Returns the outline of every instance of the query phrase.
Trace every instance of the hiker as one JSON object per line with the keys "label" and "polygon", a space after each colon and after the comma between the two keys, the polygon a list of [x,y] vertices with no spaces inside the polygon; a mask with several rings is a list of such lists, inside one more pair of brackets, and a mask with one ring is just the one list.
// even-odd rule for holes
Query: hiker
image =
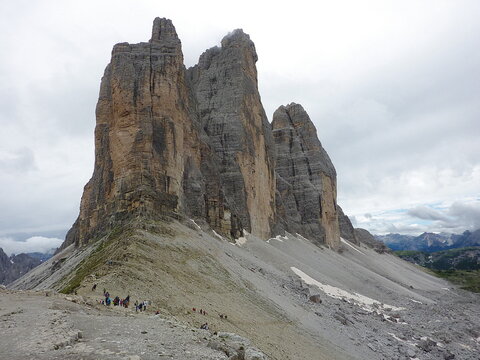
{"label": "hiker", "polygon": [[221,314],[219,315],[222,320],[224,317],[224,316],[225,315]]}
{"label": "hiker", "polygon": [[210,329],[208,327],[208,323],[205,323],[201,325],[200,329],[206,330]]}
{"label": "hiker", "polygon": [[92,288],[92,292],[93,291],[96,289],[97,285],[96,283],[95,283]]}
{"label": "hiker", "polygon": [[143,303],[143,311],[146,311],[147,302],[145,300]]}
{"label": "hiker", "polygon": [[203,310],[201,308],[200,310],[200,314],[203,314]]}
{"label": "hiker", "polygon": [[135,301],[135,311],[138,312],[138,301]]}
{"label": "hiker", "polygon": [[193,310],[191,311],[196,312],[196,308],[195,307],[191,309]]}

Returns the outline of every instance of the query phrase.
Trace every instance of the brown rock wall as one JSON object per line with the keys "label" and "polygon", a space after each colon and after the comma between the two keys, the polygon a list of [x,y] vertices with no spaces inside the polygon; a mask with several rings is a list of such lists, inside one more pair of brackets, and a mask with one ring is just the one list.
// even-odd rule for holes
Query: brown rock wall
{"label": "brown rock wall", "polygon": [[111,61],[103,75],[96,111],[95,148],[95,166],[93,176],[85,187],[78,219],[68,234],[63,247],[73,243],[79,245],[87,243],[124,221],[136,217],[154,218],[166,215],[190,217],[207,223],[222,235],[238,238],[246,231],[265,239],[284,230],[301,234],[317,243],[337,248],[340,234],[336,201],[336,173],[331,161],[317,138],[315,127],[301,106],[294,104],[279,108],[275,113],[272,125],[268,122],[258,93],[256,64],[257,56],[254,44],[242,30],[236,30],[224,38],[220,47],[211,48],[200,56],[199,64],[187,70],[184,66],[181,44],[170,20],[157,18],[154,22],[151,40],[147,43],[132,44],[122,43],[114,46]]}

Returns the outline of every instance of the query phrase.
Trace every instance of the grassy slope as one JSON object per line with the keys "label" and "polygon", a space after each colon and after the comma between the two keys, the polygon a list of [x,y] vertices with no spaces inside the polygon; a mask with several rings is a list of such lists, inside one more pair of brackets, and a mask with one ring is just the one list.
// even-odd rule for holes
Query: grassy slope
{"label": "grassy slope", "polygon": [[458,285],[463,289],[474,292],[480,293],[480,270],[437,270],[432,272],[436,275]]}

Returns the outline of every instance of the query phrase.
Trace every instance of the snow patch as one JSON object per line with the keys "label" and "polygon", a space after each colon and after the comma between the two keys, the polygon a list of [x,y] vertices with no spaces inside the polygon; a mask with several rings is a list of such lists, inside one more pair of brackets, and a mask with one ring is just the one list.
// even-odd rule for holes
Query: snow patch
{"label": "snow patch", "polygon": [[305,241],[310,242],[310,240],[309,240],[301,235],[302,234],[296,233],[297,238],[299,238]]}
{"label": "snow patch", "polygon": [[271,238],[266,241],[268,244],[270,241],[271,240],[276,240],[280,242],[284,242],[282,241],[287,240],[289,239],[285,236],[278,235],[274,238]]}
{"label": "snow patch", "polygon": [[422,302],[417,300],[412,299],[408,299],[411,301],[415,303],[424,304]]}
{"label": "snow patch", "polygon": [[240,237],[237,239],[235,239],[235,243],[237,246],[241,246],[245,244],[247,242],[247,238],[245,237]]}
{"label": "snow patch", "polygon": [[340,238],[342,243],[346,244],[347,245],[354,250],[364,255],[366,255],[361,251],[359,250],[347,241],[345,239],[341,238]]}
{"label": "snow patch", "polygon": [[201,227],[192,219],[190,219],[196,227],[200,230],[201,230]]}
{"label": "snow patch", "polygon": [[226,240],[214,230],[212,229],[213,232],[215,236],[217,236],[219,239],[224,240]]}
{"label": "snow patch", "polygon": [[291,270],[303,280],[307,284],[316,286],[327,295],[333,298],[340,299],[344,299],[356,305],[369,312],[373,312],[382,313],[388,309],[395,311],[405,310],[405,308],[392,306],[393,305],[384,304],[378,301],[357,293],[351,293],[345,290],[329,285],[323,284],[316,280],[297,268],[291,266]]}

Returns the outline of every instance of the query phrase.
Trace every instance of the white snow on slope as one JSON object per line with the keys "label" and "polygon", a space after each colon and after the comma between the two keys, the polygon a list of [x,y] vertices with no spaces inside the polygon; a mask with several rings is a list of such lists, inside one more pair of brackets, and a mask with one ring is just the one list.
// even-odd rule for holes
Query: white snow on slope
{"label": "white snow on slope", "polygon": [[236,239],[235,240],[235,244],[239,246],[240,246],[244,245],[247,241],[247,238],[245,237],[240,237]]}
{"label": "white snow on slope", "polygon": [[197,228],[199,230],[201,230],[201,227],[192,219],[190,219]]}
{"label": "white snow on slope", "polygon": [[219,239],[224,240],[226,240],[214,230],[212,229],[213,232],[215,236],[217,236]]}
{"label": "white snow on slope", "polygon": [[357,293],[351,293],[345,290],[329,285],[323,284],[316,280],[311,277],[302,271],[295,267],[291,267],[291,270],[302,279],[305,283],[309,285],[313,285],[317,287],[327,295],[334,298],[340,299],[344,299],[362,308],[367,311],[372,312],[380,312],[390,309],[396,311],[405,310],[401,307],[397,307],[390,305],[384,304],[378,301]]}
{"label": "white snow on slope", "polygon": [[274,238],[271,238],[266,241],[268,243],[272,240],[276,240],[280,242],[284,242],[282,241],[287,240],[289,239],[285,236],[278,235]]}
{"label": "white snow on slope", "polygon": [[345,239],[341,238],[340,238],[342,243],[346,244],[347,245],[354,250],[364,255],[366,255],[361,251],[359,250],[347,241]]}
{"label": "white snow on slope", "polygon": [[300,239],[308,242],[311,243],[311,241],[301,235],[302,234],[296,233],[296,237]]}

